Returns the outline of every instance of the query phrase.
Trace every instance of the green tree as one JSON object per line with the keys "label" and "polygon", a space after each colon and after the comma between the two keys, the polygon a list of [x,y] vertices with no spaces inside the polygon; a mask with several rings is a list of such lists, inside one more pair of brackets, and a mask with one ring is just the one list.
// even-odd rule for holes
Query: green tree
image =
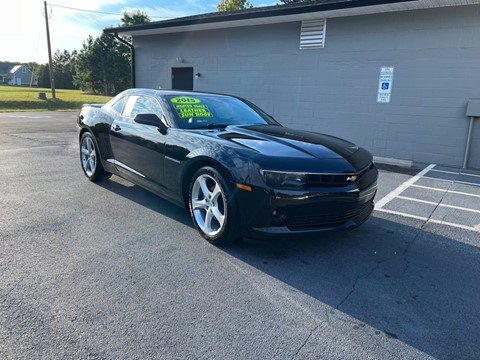
{"label": "green tree", "polygon": [[145,13],[139,10],[135,10],[131,12],[125,12],[123,13],[123,17],[121,19],[121,26],[125,27],[126,26],[138,25],[143,24],[150,23],[151,21],[150,17]]}
{"label": "green tree", "polygon": [[130,86],[130,64],[128,56],[128,49],[125,45],[120,43],[113,37],[107,34],[103,34],[99,37],[95,38],[91,36],[84,42],[81,50],[79,51],[75,62],[73,83],[83,90],[95,94],[113,95],[124,90]]}
{"label": "green tree", "polygon": [[[128,12],[124,12],[122,17],[120,26],[124,27],[129,26],[147,24],[145,23],[150,23],[151,21],[150,17],[145,13],[139,10],[134,10],[136,11]],[[132,37],[130,36],[125,36],[127,35],[121,37],[128,42],[132,43]]]}
{"label": "green tree", "polygon": [[83,43],[80,51],[79,51],[74,64],[74,70],[73,81],[76,86],[83,90],[93,94],[98,93],[100,86],[99,81],[100,83],[97,66],[98,55],[95,49],[95,44],[96,40],[90,35]]}
{"label": "green tree", "polygon": [[53,63],[55,80],[55,84],[57,88],[64,89],[74,89],[75,87],[73,83],[74,64],[77,53],[74,49],[71,54],[66,50],[63,51],[57,50],[53,58]]}
{"label": "green tree", "polygon": [[224,11],[243,10],[253,8],[253,5],[247,0],[221,0],[219,4],[217,6],[217,11],[220,12]]}
{"label": "green tree", "polygon": [[50,73],[48,64],[39,64],[35,71],[36,75],[37,73],[38,82],[38,86],[44,88],[49,88],[51,87],[50,80]]}
{"label": "green tree", "polygon": [[129,48],[125,45],[119,42],[113,37],[110,35],[104,34],[96,40],[96,48],[99,53],[99,61],[98,65],[103,85],[103,93],[110,95],[116,94],[130,87],[131,87],[130,78],[130,55]]}
{"label": "green tree", "polygon": [[[130,50],[126,45],[119,41],[112,35],[103,33],[100,37],[95,38],[91,36],[84,41],[81,49],[78,53],[74,62],[73,83],[80,88],[91,93],[96,94],[114,95],[130,87],[131,87],[130,77],[131,71],[131,58]],[[125,12],[121,19],[122,23],[120,26],[126,26],[142,24],[150,22],[148,15],[140,11],[135,11],[131,12]]]}

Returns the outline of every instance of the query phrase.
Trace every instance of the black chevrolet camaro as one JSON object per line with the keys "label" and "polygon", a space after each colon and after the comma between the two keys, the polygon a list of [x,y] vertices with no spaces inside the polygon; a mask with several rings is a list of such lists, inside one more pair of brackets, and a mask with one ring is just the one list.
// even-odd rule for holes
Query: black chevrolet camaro
{"label": "black chevrolet camaro", "polygon": [[104,105],[84,105],[77,120],[82,170],[88,179],[95,181],[107,178],[112,174],[122,177],[189,210],[195,227],[204,238],[213,243],[226,243],[242,237],[253,238],[282,238],[355,227],[363,223],[372,213],[378,174],[370,153],[345,140],[322,134],[290,129],[282,126],[270,116],[248,101],[235,97],[208,93],[142,89],[132,89],[121,93]]}

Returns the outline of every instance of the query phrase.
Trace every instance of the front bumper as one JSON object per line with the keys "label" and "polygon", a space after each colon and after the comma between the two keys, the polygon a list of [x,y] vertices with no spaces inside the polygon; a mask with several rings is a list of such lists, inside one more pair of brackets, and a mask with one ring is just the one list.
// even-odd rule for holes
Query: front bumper
{"label": "front bumper", "polygon": [[[258,239],[270,239],[303,237],[307,235],[313,235],[324,232],[358,227],[367,220],[373,211],[374,206],[373,201],[376,193],[378,172],[375,168],[355,184],[339,188],[318,188],[305,191],[283,190],[256,187],[250,192],[239,190],[237,197],[240,209],[242,226],[242,235],[247,238]],[[285,215],[275,217],[273,213]]]}

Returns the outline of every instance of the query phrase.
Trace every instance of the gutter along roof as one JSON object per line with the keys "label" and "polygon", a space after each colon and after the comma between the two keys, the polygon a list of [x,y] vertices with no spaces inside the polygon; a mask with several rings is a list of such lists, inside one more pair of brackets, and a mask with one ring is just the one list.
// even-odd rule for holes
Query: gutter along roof
{"label": "gutter along roof", "polygon": [[268,24],[326,18],[361,15],[389,12],[463,5],[479,4],[480,0],[318,0],[314,1],[284,5],[278,5],[255,8],[244,10],[221,12],[215,12],[166,20],[139,25],[124,27],[115,27],[104,29],[104,33],[117,33],[123,35],[149,35],[178,32],[215,29]]}

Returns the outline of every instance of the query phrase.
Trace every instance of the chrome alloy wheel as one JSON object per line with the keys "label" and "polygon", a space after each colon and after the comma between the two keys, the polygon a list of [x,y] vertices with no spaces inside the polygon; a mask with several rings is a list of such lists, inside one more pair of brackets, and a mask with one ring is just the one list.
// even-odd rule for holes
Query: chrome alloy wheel
{"label": "chrome alloy wheel", "polygon": [[97,164],[97,160],[96,155],[95,146],[91,137],[84,137],[81,144],[81,159],[83,168],[85,172],[88,177],[92,177],[95,172]]}
{"label": "chrome alloy wheel", "polygon": [[215,236],[222,231],[225,225],[226,211],[227,207],[223,191],[220,184],[211,176],[206,174],[202,174],[197,177],[193,185],[191,193],[191,207],[195,221],[204,234],[211,237]]}

